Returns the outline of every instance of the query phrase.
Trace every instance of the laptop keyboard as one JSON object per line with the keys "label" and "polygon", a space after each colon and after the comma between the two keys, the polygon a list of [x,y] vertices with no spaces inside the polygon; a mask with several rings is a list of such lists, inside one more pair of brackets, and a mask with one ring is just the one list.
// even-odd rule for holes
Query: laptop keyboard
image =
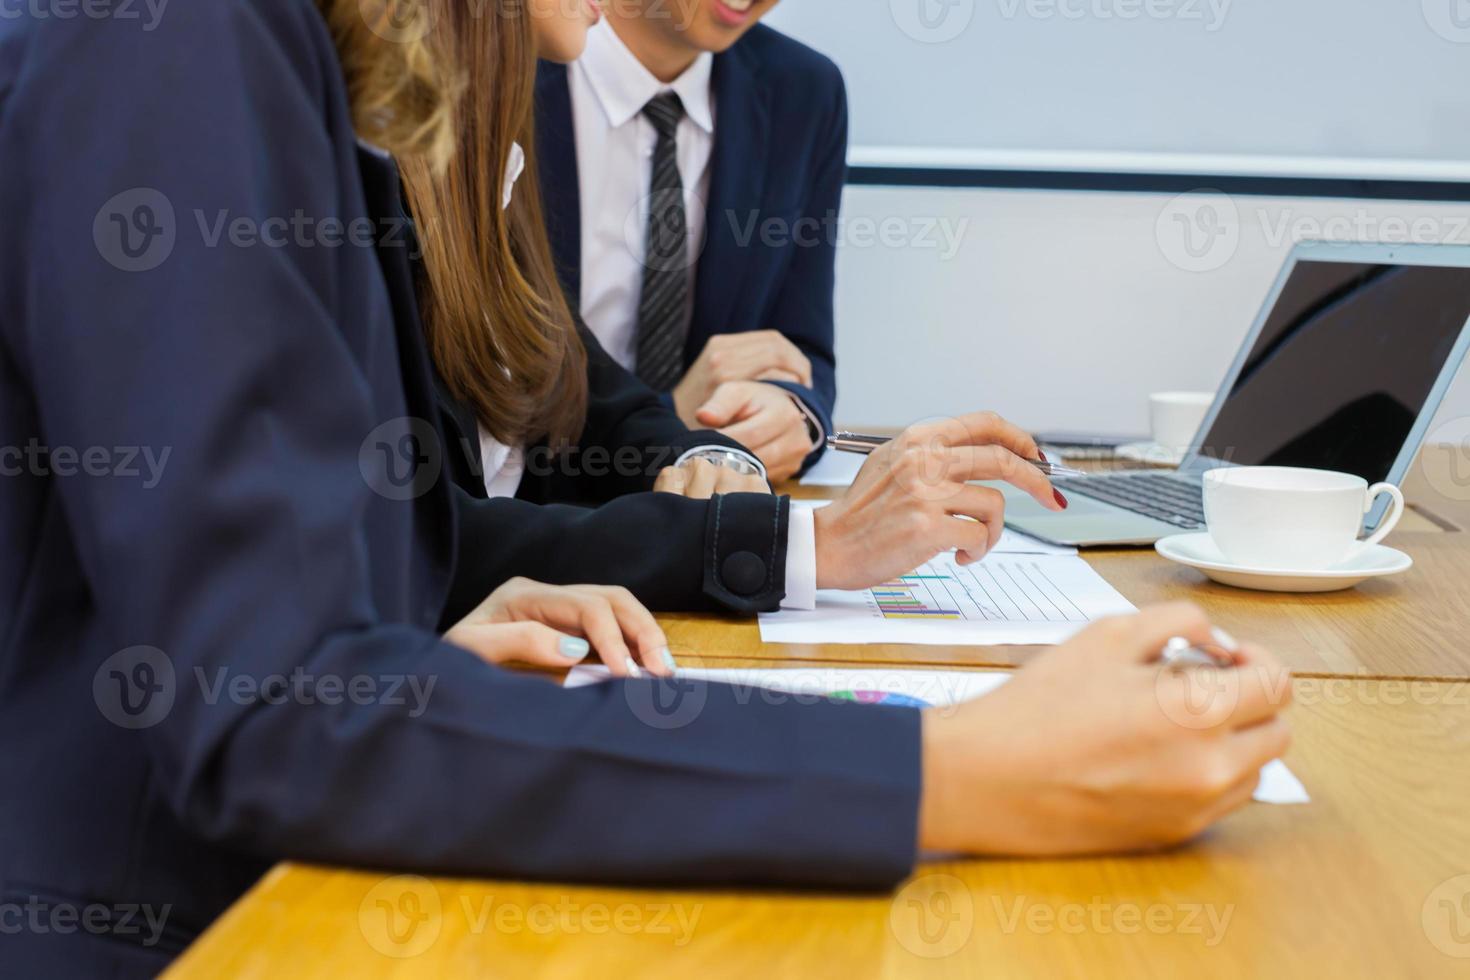
{"label": "laptop keyboard", "polygon": [[1066,492],[1075,492],[1184,529],[1204,528],[1201,486],[1196,483],[1159,474],[1141,473],[1120,473],[1053,480],[1054,485]]}

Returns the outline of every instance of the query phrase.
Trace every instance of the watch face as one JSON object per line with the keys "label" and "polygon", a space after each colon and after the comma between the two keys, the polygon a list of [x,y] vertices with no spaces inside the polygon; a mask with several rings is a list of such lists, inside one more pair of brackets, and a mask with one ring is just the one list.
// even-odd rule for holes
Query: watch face
{"label": "watch face", "polygon": [[732,450],[717,449],[709,449],[696,454],[694,458],[701,458],[744,475],[760,476],[761,471],[749,458]]}
{"label": "watch face", "polygon": [[732,452],[721,453],[719,462],[723,465],[744,475],[759,475],[759,469],[752,464],[750,460],[739,454]]}

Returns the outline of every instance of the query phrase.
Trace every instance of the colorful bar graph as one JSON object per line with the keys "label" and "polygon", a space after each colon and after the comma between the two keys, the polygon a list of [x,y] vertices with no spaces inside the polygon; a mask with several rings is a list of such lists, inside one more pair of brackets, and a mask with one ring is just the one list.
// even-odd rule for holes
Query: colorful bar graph
{"label": "colorful bar graph", "polygon": [[944,608],[945,603],[941,602],[924,580],[929,579],[945,579],[946,575],[904,575],[898,580],[874,587],[869,590],[880,613],[884,619],[962,619],[962,613],[957,609]]}

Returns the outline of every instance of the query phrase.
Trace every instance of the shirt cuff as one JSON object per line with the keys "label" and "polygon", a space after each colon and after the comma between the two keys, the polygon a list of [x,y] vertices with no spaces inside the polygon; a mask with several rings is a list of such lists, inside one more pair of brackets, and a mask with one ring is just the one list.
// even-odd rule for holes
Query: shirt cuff
{"label": "shirt cuff", "polygon": [[810,507],[798,506],[796,500],[790,504],[785,576],[785,595],[781,602],[781,609],[815,610],[816,590],[816,567],[814,511]]}
{"label": "shirt cuff", "polygon": [[825,428],[820,418],[816,413],[804,400],[793,393],[787,392],[802,415],[807,425],[809,436],[812,442],[812,453],[823,447],[826,440]]}

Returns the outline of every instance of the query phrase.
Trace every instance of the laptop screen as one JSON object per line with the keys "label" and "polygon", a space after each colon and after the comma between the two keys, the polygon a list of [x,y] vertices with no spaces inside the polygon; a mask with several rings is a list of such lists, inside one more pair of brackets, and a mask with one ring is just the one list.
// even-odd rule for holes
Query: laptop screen
{"label": "laptop screen", "polygon": [[1303,261],[1295,266],[1200,449],[1201,455],[1236,465],[1282,465],[1354,472],[1371,483],[1386,479],[1470,316],[1470,269]]}

